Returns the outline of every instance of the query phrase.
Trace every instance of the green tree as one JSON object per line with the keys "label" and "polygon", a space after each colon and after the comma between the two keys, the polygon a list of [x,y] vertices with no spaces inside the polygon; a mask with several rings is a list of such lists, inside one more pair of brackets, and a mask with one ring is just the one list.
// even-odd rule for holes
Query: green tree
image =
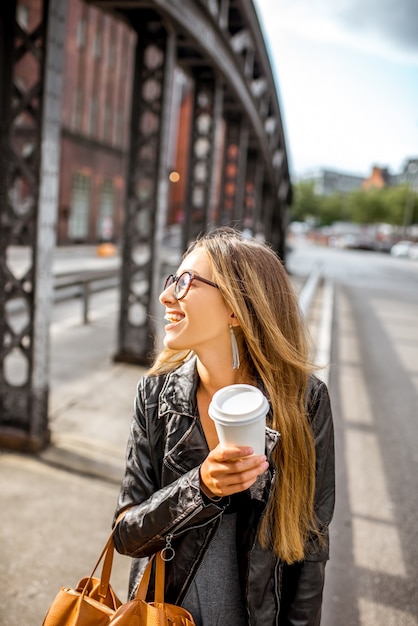
{"label": "green tree", "polygon": [[322,196],[319,208],[319,221],[322,226],[327,226],[332,224],[337,221],[347,220],[348,218],[347,209],[345,205],[345,199],[340,193],[335,193],[330,196]]}
{"label": "green tree", "polygon": [[351,220],[356,223],[363,224],[378,223],[387,221],[387,215],[386,206],[382,192],[384,190],[376,189],[372,189],[370,190],[357,190],[350,193],[347,200],[350,210]]}
{"label": "green tree", "polygon": [[336,221],[349,221],[360,224],[386,223],[396,226],[409,225],[413,223],[418,223],[418,194],[406,186],[396,186],[379,189],[374,188],[367,190],[359,189],[353,191],[346,195],[336,193],[331,196],[323,196],[315,193],[315,185],[313,181],[303,181],[294,185],[294,199],[291,214],[292,221],[312,221],[318,226],[330,225]]}
{"label": "green tree", "polygon": [[318,217],[319,207],[322,198],[316,194],[314,188],[315,187],[314,182],[307,182],[303,181],[294,185],[293,192],[294,190],[294,195],[291,212],[291,217],[292,221],[305,221],[312,219],[316,221]]}
{"label": "green tree", "polygon": [[405,220],[411,223],[418,223],[418,196],[413,190],[404,185],[402,186],[388,188],[385,193],[384,200],[387,206],[388,219],[388,223],[395,225],[401,226],[405,224]]}

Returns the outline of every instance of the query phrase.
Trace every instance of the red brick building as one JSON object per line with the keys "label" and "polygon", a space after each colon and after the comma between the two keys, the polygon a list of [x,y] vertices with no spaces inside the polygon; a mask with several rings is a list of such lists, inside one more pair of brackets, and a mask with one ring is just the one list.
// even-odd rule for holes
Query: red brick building
{"label": "red brick building", "polygon": [[[59,201],[57,220],[57,243],[63,245],[75,243],[95,243],[108,240],[119,242],[121,234],[126,191],[134,59],[137,35],[126,23],[82,0],[68,0],[67,11],[62,102]],[[204,186],[207,164],[198,162],[204,159],[205,133],[196,147],[192,148],[194,105],[196,85],[192,74],[178,65],[175,69],[175,95],[171,108],[170,124],[168,209],[167,222],[169,226],[183,223],[188,201],[192,198],[196,205],[195,210],[204,210],[198,193],[204,194],[201,188],[190,190],[190,167],[194,170],[196,180]],[[210,199],[209,222],[219,222],[222,201],[224,212],[232,214],[236,193],[239,145],[233,142],[228,146],[225,163],[226,120],[220,120],[215,141],[213,193]],[[18,0],[17,19],[25,31],[34,32],[41,19],[42,0]],[[19,66],[19,78],[22,82],[22,92],[28,92],[37,65],[26,54]],[[243,222],[251,224],[255,203],[254,182],[246,181]],[[15,191],[21,205],[25,202],[24,182]],[[210,124],[210,113],[205,117],[203,101],[202,125]],[[20,141],[29,141],[27,128]],[[24,119],[23,124],[30,127],[30,120]],[[190,163],[193,153],[195,161]]]}
{"label": "red brick building", "polygon": [[[93,243],[108,239],[118,240],[121,228],[126,180],[126,165],[129,127],[133,62],[136,35],[126,25],[100,10],[79,0],[68,0],[68,6],[62,105],[62,128],[59,207],[57,226],[57,243],[64,244],[78,242]],[[17,18],[23,27],[33,30],[40,20],[40,0],[20,0],[17,11]],[[23,58],[19,68],[19,77],[26,89],[31,84],[31,58]]]}
{"label": "red brick building", "polygon": [[130,114],[132,69],[135,35],[126,25],[94,7],[77,0],[70,0],[68,8],[63,94],[60,191],[58,225],[58,243],[79,241],[88,242],[119,238],[122,219],[126,176],[126,155]]}

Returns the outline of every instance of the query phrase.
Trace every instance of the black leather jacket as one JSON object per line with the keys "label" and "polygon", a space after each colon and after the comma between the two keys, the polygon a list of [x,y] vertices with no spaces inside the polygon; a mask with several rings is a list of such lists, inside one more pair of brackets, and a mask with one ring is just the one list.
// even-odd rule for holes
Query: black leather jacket
{"label": "black leather jacket", "polygon": [[[203,496],[199,486],[199,467],[209,452],[197,415],[196,398],[197,376],[195,359],[191,359],[176,370],[166,375],[145,377],[139,382],[126,459],[126,471],[121,488],[115,519],[124,509],[131,507],[119,524],[114,535],[116,550],[133,558],[130,589],[131,597],[145,565],[143,558],[171,545],[175,552],[174,558],[166,564],[166,602],[180,604],[214,534],[229,498],[214,502]],[[317,468],[315,510],[324,530],[325,544],[311,546],[310,555],[303,562],[290,566],[284,564],[269,551],[263,550],[257,541],[257,531],[275,473],[272,465],[244,495],[245,501],[244,514],[238,516],[237,531],[237,548],[241,577],[240,581],[250,626],[318,626],[320,622],[325,563],[328,558],[328,528],[334,509],[334,448],[332,415],[326,385],[311,376],[307,398],[310,417],[316,440],[316,462]],[[266,428],[266,449],[268,459],[279,438],[277,431]]]}

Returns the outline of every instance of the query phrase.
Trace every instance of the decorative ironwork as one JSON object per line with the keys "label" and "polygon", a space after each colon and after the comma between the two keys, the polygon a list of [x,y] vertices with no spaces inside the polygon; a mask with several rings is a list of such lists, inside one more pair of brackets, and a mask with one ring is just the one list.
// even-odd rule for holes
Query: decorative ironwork
{"label": "decorative ironwork", "polygon": [[224,159],[222,175],[222,189],[219,218],[220,225],[232,225],[242,230],[243,226],[245,184],[247,161],[248,131],[247,123],[243,120],[234,121],[228,120],[224,148]]}
{"label": "decorative ironwork", "polygon": [[161,22],[152,18],[142,21],[138,35],[132,109],[131,145],[124,233],[121,308],[119,330],[119,350],[114,360],[142,363],[149,361],[155,348],[156,325],[153,313],[157,302],[161,261],[161,238],[167,209],[168,181],[167,151],[174,57],[174,35],[168,36]]}
{"label": "decorative ironwork", "polygon": [[211,224],[213,218],[212,214],[216,191],[215,189],[217,168],[215,163],[216,149],[216,140],[219,130],[222,108],[222,86],[218,83],[197,77],[195,85],[194,110],[191,137],[191,147],[189,163],[189,188],[187,196],[186,217],[183,232],[183,249],[186,249],[189,242],[194,239],[201,233],[205,232]]}
{"label": "decorative ironwork", "polygon": [[257,154],[252,151],[248,155],[247,171],[247,175],[245,183],[244,211],[243,220],[243,227],[252,234],[256,234],[263,230],[261,222],[262,186],[264,171],[264,164],[257,158]]}
{"label": "decorative ironwork", "polygon": [[[45,2],[34,26],[30,22],[26,28],[16,20],[16,5],[4,2],[2,20],[8,34],[1,52],[3,87],[9,96],[3,104],[1,126],[2,168],[0,217],[1,221],[0,264],[1,277],[0,302],[1,345],[0,394],[0,442],[23,449],[34,450],[44,446],[48,439],[47,417],[49,316],[52,296],[52,254],[55,243],[55,222],[58,187],[61,76],[66,4],[64,0],[51,3]],[[25,65],[32,70],[18,80],[19,64],[27,54],[32,60]]]}
{"label": "decorative ironwork", "polygon": [[[182,246],[210,225],[231,224],[263,235],[284,257],[284,233],[291,192],[283,129],[273,75],[252,0],[84,0],[121,16],[131,24],[138,36],[133,95],[128,184],[122,252],[122,280],[118,352],[114,359],[139,363],[148,362],[158,339],[157,310],[163,261],[163,237],[167,224],[169,157],[172,135],[172,99],[176,64],[195,81],[195,113],[191,124],[189,169],[184,174],[187,202],[178,210],[185,215]],[[34,4],[40,11],[35,25],[16,21],[16,0],[0,3],[0,263],[0,444],[34,450],[48,442],[48,355],[49,323],[52,295],[52,255],[54,246],[59,162],[60,103],[65,14],[69,0],[44,0]],[[19,83],[17,76],[22,59],[29,59],[30,72]]]}

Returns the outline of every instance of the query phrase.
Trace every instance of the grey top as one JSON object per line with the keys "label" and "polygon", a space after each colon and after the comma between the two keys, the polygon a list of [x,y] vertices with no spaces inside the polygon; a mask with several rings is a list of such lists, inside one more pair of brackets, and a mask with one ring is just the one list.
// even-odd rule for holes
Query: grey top
{"label": "grey top", "polygon": [[247,626],[248,622],[243,604],[240,590],[236,546],[236,513],[225,513],[222,518],[219,528],[208,549],[182,604],[193,616],[197,626]]}

